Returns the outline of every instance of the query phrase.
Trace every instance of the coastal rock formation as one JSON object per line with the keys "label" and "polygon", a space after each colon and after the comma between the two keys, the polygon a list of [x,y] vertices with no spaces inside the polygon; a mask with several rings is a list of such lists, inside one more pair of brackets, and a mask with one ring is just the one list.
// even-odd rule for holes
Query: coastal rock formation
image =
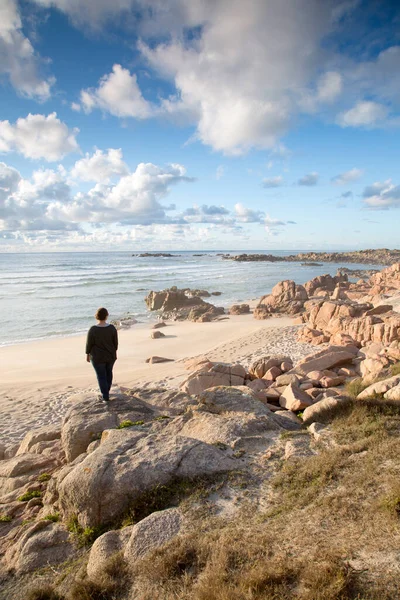
{"label": "coastal rock formation", "polygon": [[180,389],[186,393],[196,395],[202,393],[204,390],[218,386],[243,386],[246,374],[245,369],[240,365],[228,365],[217,363],[207,370],[201,368],[193,373],[181,384]]}
{"label": "coastal rock formation", "polygon": [[391,265],[400,262],[400,250],[378,249],[373,249],[369,250],[365,250],[339,253],[337,252],[330,253],[326,252],[316,252],[300,253],[296,255],[282,256],[259,254],[223,255],[224,259],[234,260],[238,262],[260,261],[265,262],[291,262],[348,263],[371,264]]}
{"label": "coastal rock formation", "polygon": [[304,303],[308,298],[307,291],[302,285],[298,285],[293,281],[289,280],[285,280],[274,286],[270,295],[263,296],[261,299],[254,312],[255,319],[263,319],[268,318],[272,313],[297,314],[303,310]]}
{"label": "coastal rock formation", "polygon": [[249,304],[235,304],[237,305],[232,305],[229,310],[229,314],[234,315],[247,314],[250,312],[250,308]]}
{"label": "coastal rock formation", "polygon": [[150,311],[161,311],[164,319],[175,320],[191,320],[197,322],[208,322],[225,313],[223,307],[217,307],[203,300],[200,296],[210,296],[210,293],[205,290],[191,290],[187,288],[180,290],[175,287],[161,291],[150,291],[145,300],[147,306]]}

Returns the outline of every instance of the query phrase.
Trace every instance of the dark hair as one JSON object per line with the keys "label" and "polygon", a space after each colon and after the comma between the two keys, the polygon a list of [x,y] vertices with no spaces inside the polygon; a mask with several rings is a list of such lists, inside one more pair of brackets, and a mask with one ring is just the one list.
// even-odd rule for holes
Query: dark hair
{"label": "dark hair", "polygon": [[97,310],[95,314],[95,318],[100,321],[105,320],[108,316],[109,314],[106,308],[102,307]]}

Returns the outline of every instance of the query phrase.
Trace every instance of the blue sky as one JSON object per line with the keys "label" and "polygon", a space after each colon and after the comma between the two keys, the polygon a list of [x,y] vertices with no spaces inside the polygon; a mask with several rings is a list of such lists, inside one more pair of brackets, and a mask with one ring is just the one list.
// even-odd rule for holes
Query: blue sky
{"label": "blue sky", "polygon": [[350,0],[149,0],[1,0],[0,11],[0,251],[200,249],[321,249],[398,247],[400,195],[399,161],[400,89],[400,9],[397,2]]}

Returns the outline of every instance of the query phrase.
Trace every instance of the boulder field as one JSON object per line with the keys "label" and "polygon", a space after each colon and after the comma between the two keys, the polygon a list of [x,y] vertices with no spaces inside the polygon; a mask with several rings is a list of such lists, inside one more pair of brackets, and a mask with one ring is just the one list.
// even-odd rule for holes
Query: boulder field
{"label": "boulder field", "polygon": [[[248,365],[215,363],[205,357],[186,362],[190,372],[179,390],[149,388],[126,390],[106,404],[90,393],[75,395],[60,427],[45,427],[29,432],[17,448],[3,449],[0,465],[0,496],[1,576],[8,578],[62,563],[76,555],[80,535],[98,536],[90,553],[87,574],[94,579],[110,556],[118,552],[130,561],[185,531],[186,516],[177,506],[167,504],[121,529],[127,515],[136,513],[152,497],[183,482],[194,482],[202,478],[217,478],[226,483],[231,475],[240,472],[250,480],[256,470],[261,486],[263,478],[260,460],[265,461],[284,443],[284,461],[313,452],[300,438],[282,442],[284,432],[300,433],[308,427],[315,439],[321,438],[321,427],[328,423],[334,412],[341,410],[351,401],[344,385],[370,371],[362,366],[370,360],[367,347],[361,348],[345,339],[346,344],[329,346],[295,364],[288,355],[265,356]],[[358,394],[359,401],[373,397],[400,404],[400,375],[390,375],[390,355],[377,354],[386,360],[381,369],[382,379]]]}

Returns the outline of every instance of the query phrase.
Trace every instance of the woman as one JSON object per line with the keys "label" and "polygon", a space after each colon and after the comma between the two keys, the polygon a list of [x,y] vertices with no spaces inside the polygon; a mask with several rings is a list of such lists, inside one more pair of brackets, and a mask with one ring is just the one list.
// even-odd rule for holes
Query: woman
{"label": "woman", "polygon": [[99,308],[95,314],[98,324],[91,327],[87,335],[86,348],[86,358],[87,362],[91,362],[95,370],[103,401],[109,401],[109,394],[112,383],[113,375],[113,365],[117,358],[118,338],[117,330],[113,325],[106,322],[107,318],[109,314],[106,308]]}

